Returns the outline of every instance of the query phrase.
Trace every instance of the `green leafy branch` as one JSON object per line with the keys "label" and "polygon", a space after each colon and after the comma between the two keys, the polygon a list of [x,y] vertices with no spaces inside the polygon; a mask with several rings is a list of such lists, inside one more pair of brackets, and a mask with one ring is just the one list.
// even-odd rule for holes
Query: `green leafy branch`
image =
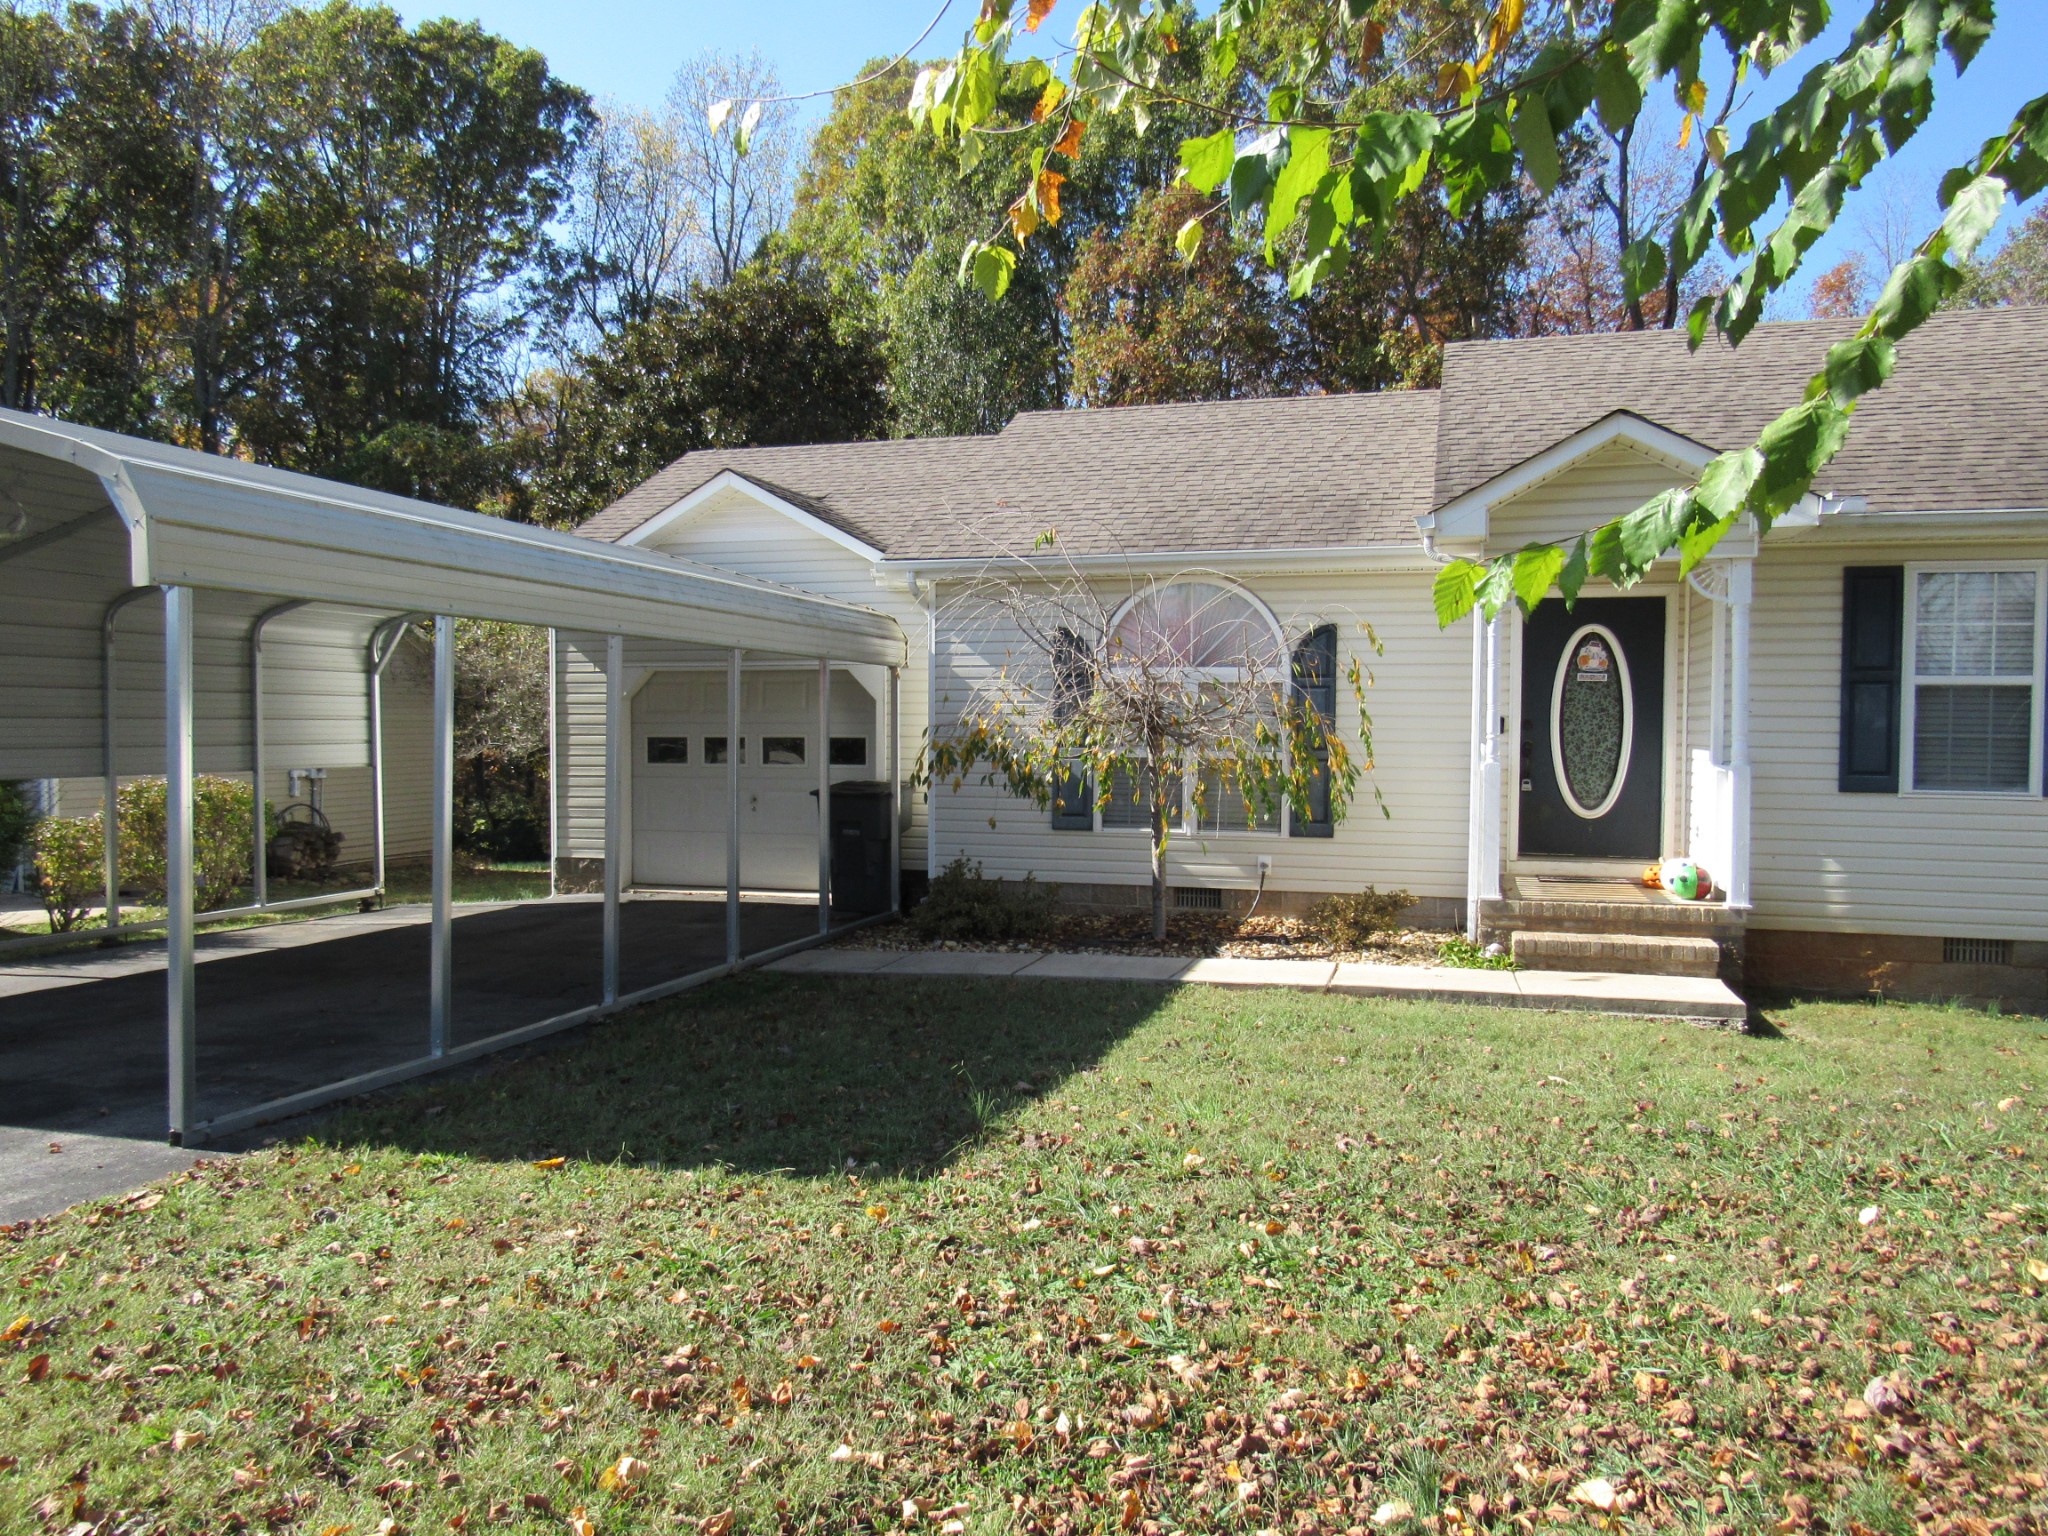
{"label": "green leafy branch", "polygon": [[[1502,0],[1472,35],[1470,55],[1442,64],[1433,101],[1341,118],[1308,88],[1341,50],[1356,68],[1374,63],[1413,75],[1416,59],[1381,60],[1381,50],[1408,12],[1397,0],[1323,0],[1319,23],[1297,28],[1253,109],[1210,107],[1220,127],[1181,142],[1180,177],[1233,219],[1261,226],[1268,263],[1288,263],[1288,291],[1300,298],[1379,240],[1405,199],[1441,195],[1455,215],[1524,176],[1546,195],[1561,181],[1567,141],[1590,122],[1615,136],[1637,128],[1653,86],[1667,89],[1683,114],[1681,143],[1699,133],[1702,154],[1690,194],[1666,235],[1635,240],[1621,260],[1627,304],[1660,290],[1669,296],[1718,249],[1740,264],[1731,280],[1687,315],[1688,341],[1697,349],[1711,330],[1739,346],[1873,169],[1908,143],[1934,111],[1934,70],[1943,56],[1963,72],[1993,33],[1991,0],[1872,0],[1842,49],[1814,66],[1733,145],[1724,110],[1710,120],[1705,58],[1718,48],[1738,85],[1767,77],[1807,48],[1829,17],[1813,0],[1615,0],[1531,38],[1525,0]],[[2048,97],[2020,107],[2009,128],[1942,181],[1943,223],[1895,272],[1856,334],[1835,346],[1803,397],[1747,447],[1719,455],[1692,486],[1670,491],[1569,543],[1539,544],[1484,562],[1453,560],[1435,584],[1439,619],[1539,602],[1554,587],[1572,601],[1590,578],[1627,586],[1672,551],[1688,572],[1744,516],[1763,531],[1801,499],[1844,442],[1858,400],[1891,377],[1899,343],[1957,289],[1960,269],[2009,203],[2040,192],[2048,159]],[[909,107],[914,121],[968,150],[996,112],[1000,86],[1039,90],[1035,120],[1048,137],[1008,223],[1015,243],[977,239],[962,254],[960,277],[999,299],[1036,224],[1057,217],[1057,183],[1044,158],[1079,143],[1072,125],[1101,113],[1128,112],[1143,126],[1156,104],[1199,105],[1165,85],[1170,60],[1205,37],[1210,74],[1228,75],[1269,0],[1227,0],[1202,22],[1163,0],[1096,0],[1080,9],[1064,80],[1040,59],[1008,61],[1017,26],[1033,32],[1053,8],[1049,0],[987,0],[957,57],[920,73]],[[1201,218],[1182,227],[1177,245],[1190,258],[1201,241]]]}

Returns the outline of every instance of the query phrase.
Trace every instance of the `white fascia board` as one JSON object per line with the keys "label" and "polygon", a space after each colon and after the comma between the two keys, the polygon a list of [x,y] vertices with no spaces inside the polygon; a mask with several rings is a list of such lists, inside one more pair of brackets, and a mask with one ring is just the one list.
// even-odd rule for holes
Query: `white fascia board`
{"label": "white fascia board", "polygon": [[1839,503],[1824,503],[1812,522],[1789,525],[1782,518],[1772,533],[1775,538],[1780,528],[1806,542],[1876,541],[1894,538],[1913,541],[1973,536],[2002,539],[2016,534],[2048,539],[2048,508],[2002,508],[1913,511],[1873,511],[1857,499]]}
{"label": "white fascia board", "polygon": [[985,570],[1114,571],[1148,574],[1206,571],[1222,573],[1425,571],[1435,569],[1419,542],[1398,545],[1143,552],[1079,556],[1048,555],[1035,558],[1019,556],[884,560],[879,570],[898,576],[905,587],[914,589],[920,581],[955,579]]}
{"label": "white fascia board", "polygon": [[1691,439],[1628,412],[1614,412],[1438,508],[1432,516],[1438,541],[1486,538],[1491,508],[1538,486],[1611,444],[1620,443],[1668,463],[1674,468],[1695,476],[1716,456],[1715,451]]}
{"label": "white fascia board", "polygon": [[874,547],[770,491],[737,471],[725,468],[696,489],[615,541],[618,546],[640,545],[684,521],[717,496],[728,491],[735,491],[758,505],[786,517],[800,527],[870,561],[881,561],[883,553]]}

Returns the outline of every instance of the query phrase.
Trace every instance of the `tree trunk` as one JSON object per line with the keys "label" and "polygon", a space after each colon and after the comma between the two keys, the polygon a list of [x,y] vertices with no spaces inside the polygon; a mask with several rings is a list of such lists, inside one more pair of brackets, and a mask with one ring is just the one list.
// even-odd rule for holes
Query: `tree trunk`
{"label": "tree trunk", "polygon": [[[1150,806],[1150,852],[1152,935],[1155,942],[1163,942],[1167,935],[1167,919],[1164,856],[1168,835],[1169,809],[1167,791],[1169,783],[1178,788],[1178,777],[1165,774],[1155,767],[1149,774]],[[1151,760],[1156,766],[1160,755],[1155,751]]]}

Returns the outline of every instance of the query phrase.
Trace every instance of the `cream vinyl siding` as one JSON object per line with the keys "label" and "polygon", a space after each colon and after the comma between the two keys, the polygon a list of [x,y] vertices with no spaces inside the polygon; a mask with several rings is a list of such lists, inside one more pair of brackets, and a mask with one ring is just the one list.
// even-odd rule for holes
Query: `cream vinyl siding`
{"label": "cream vinyl siding", "polygon": [[[877,585],[874,563],[735,490],[711,500],[640,547],[876,609],[894,618],[908,638],[908,658],[900,679],[900,763],[905,778],[912,772],[923,743],[927,712],[927,616],[920,602],[905,590]],[[564,725],[558,787],[558,857],[602,857],[603,637],[564,637],[557,647],[558,714]],[[723,658],[676,648],[666,650],[627,641],[629,678],[639,666],[723,664]],[[857,671],[879,705],[872,777],[885,779],[886,670],[864,666]],[[903,860],[907,867],[923,863],[925,812],[922,796],[906,791]]]}
{"label": "cream vinyl siding", "polygon": [[1845,565],[1911,565],[1920,560],[2007,562],[2048,558],[2048,535],[1975,543],[1952,537],[1933,544],[1836,543],[1802,542],[1797,535],[1767,539],[1756,569],[1752,730],[1755,782],[1753,801],[1755,926],[1804,930],[2040,940],[2048,937],[2048,800],[2038,794],[1953,793],[1843,794],[1837,790],[1842,580]]}
{"label": "cream vinyl siding", "polygon": [[[1275,612],[1290,644],[1321,622],[1338,627],[1338,729],[1357,753],[1360,708],[1345,676],[1355,656],[1375,679],[1365,694],[1374,724],[1376,770],[1361,780],[1347,816],[1330,839],[1296,838],[1265,832],[1176,835],[1169,847],[1166,866],[1171,883],[1249,889],[1258,886],[1258,857],[1273,858],[1267,889],[1318,892],[1404,888],[1419,897],[1463,897],[1469,773],[1470,632],[1464,625],[1442,632],[1433,618],[1428,570],[1343,576],[1261,575],[1241,583]],[[957,790],[941,787],[935,801],[940,863],[962,855],[981,862],[989,875],[1081,885],[1135,886],[1150,883],[1147,837],[1143,830],[1054,831],[1044,810],[972,780]],[[974,682],[1003,665],[1006,637],[992,633],[941,635],[940,715],[955,719],[970,699]],[[1367,649],[1360,621],[1370,622],[1386,649],[1382,657]],[[1376,783],[1389,815],[1383,817],[1373,795]]]}
{"label": "cream vinyl siding", "polygon": [[[387,857],[394,861],[428,856],[431,846],[432,692],[426,647],[414,638],[385,672],[384,695]],[[313,750],[286,757],[274,745],[266,748],[266,796],[275,814],[291,806],[289,772],[292,768],[327,767],[322,794],[322,808],[344,839],[341,863],[368,866],[373,854],[374,833],[368,765],[333,766]],[[104,801],[103,781],[96,776],[57,779],[57,803],[52,813],[66,818],[97,815]],[[273,647],[266,644],[266,676],[270,678]],[[226,775],[246,779],[247,768]]]}
{"label": "cream vinyl siding", "polygon": [[1630,511],[1662,491],[1691,481],[1691,475],[1626,443],[1614,442],[1606,445],[1547,480],[1493,507],[1488,518],[1488,553],[1503,553],[1528,543],[1567,539]]}

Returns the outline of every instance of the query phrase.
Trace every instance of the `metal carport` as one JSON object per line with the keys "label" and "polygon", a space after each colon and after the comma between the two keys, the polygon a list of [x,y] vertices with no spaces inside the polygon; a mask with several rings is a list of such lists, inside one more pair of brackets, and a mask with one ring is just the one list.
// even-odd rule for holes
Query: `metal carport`
{"label": "metal carport", "polygon": [[[736,678],[746,657],[798,658],[887,668],[892,717],[906,641],[892,618],[867,609],[673,559],[2,409],[0,416],[0,778],[142,772],[156,758],[169,785],[167,959],[168,1135],[185,1144],[610,1013],[767,956],[741,956],[737,835],[728,835],[725,963],[627,993],[619,988],[623,651],[627,636],[723,655]],[[202,757],[209,772],[257,771],[266,738],[260,658],[263,627],[299,609],[317,609],[331,620],[335,669],[359,675],[369,708],[356,711],[375,776],[377,667],[402,624],[435,621],[431,969],[423,1054],[404,1062],[201,1122],[196,1117],[192,785]],[[606,836],[600,1002],[451,1049],[454,624],[460,619],[500,620],[607,637]],[[129,620],[118,629],[121,659],[161,669],[161,706],[145,731],[132,689],[124,699],[115,668],[114,616],[155,592],[163,597],[160,637]],[[831,929],[826,844],[821,816],[818,934]],[[728,775],[729,833],[738,826],[738,763]],[[892,746],[888,775],[900,798],[901,770]]]}

